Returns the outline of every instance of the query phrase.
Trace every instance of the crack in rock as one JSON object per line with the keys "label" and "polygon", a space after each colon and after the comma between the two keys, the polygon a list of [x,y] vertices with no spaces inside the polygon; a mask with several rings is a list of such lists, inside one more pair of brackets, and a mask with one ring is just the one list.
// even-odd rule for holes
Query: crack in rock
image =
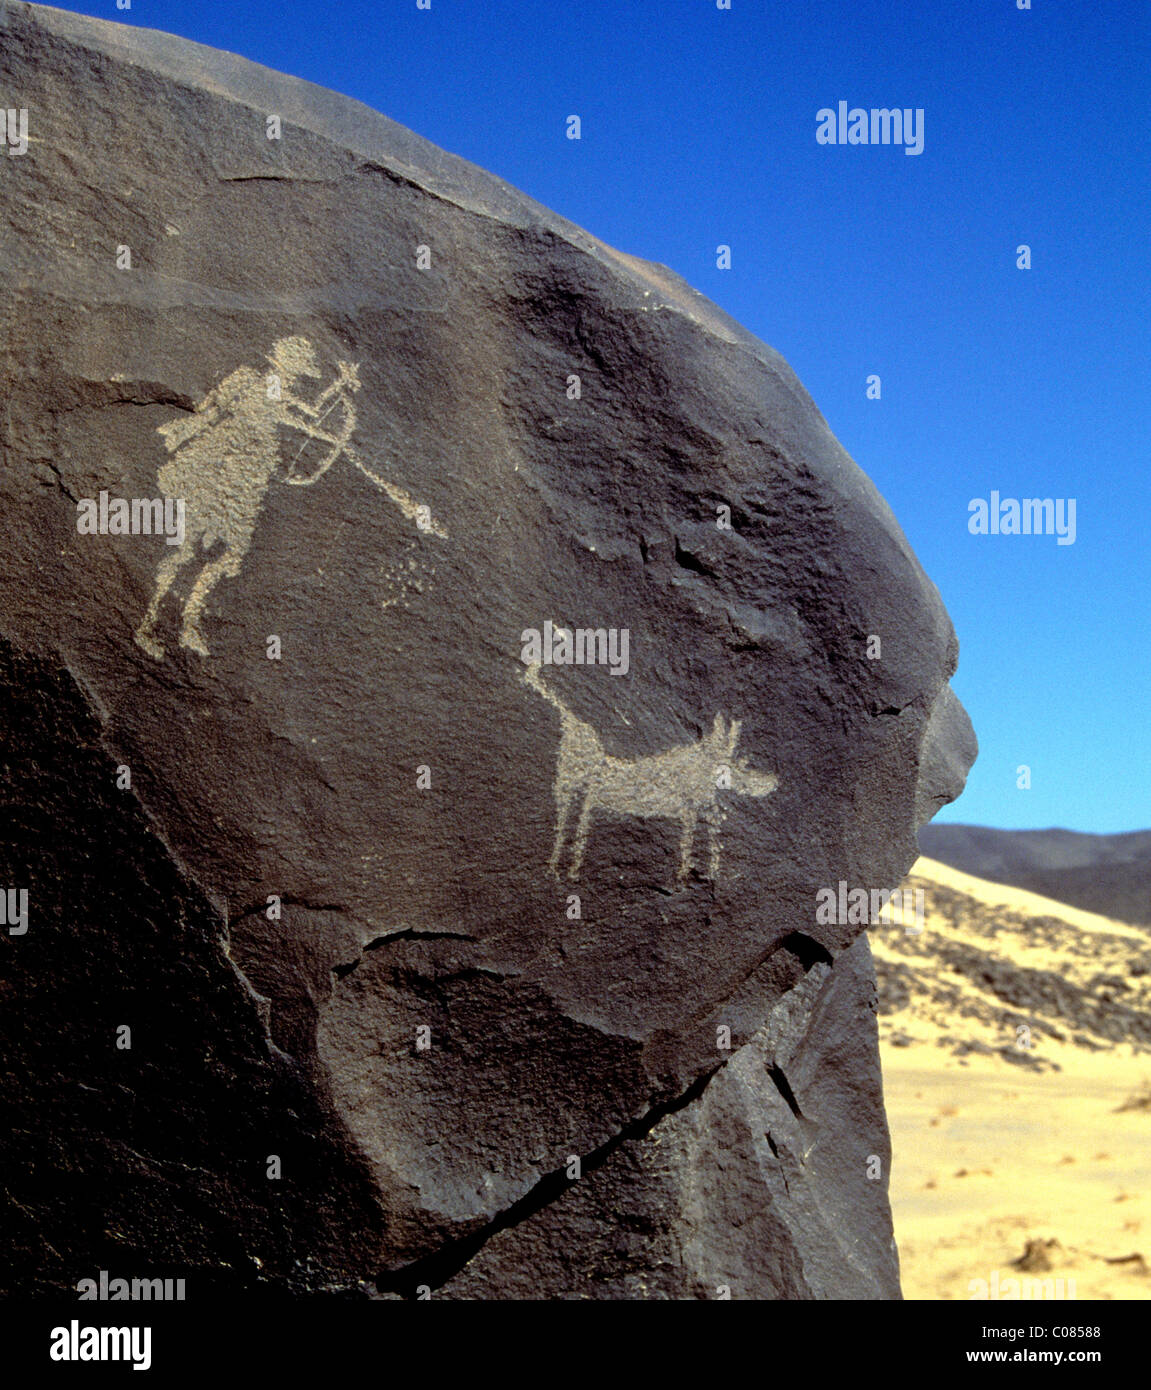
{"label": "crack in rock", "polygon": [[[433,1290],[443,1286],[466,1266],[495,1235],[521,1224],[559,1199],[572,1185],[564,1167],[547,1174],[536,1182],[527,1193],[477,1231],[448,1243],[436,1251],[396,1271],[378,1276],[371,1284],[377,1293],[395,1293],[407,1299],[415,1299],[421,1286]],[[711,1081],[728,1064],[725,1059],[700,1077],[678,1097],[655,1106],[580,1160],[581,1180],[600,1167],[625,1143],[644,1138],[665,1118],[686,1108],[701,1098]]]}
{"label": "crack in rock", "polygon": [[[337,978],[344,978],[357,968],[362,962],[366,954],[391,943],[403,940],[457,940],[475,943],[480,939],[468,933],[434,930],[422,931],[411,928],[406,928],[398,931],[381,935],[367,942],[354,960],[333,966],[331,972]],[[491,970],[475,967],[475,972],[501,981],[508,977]]]}

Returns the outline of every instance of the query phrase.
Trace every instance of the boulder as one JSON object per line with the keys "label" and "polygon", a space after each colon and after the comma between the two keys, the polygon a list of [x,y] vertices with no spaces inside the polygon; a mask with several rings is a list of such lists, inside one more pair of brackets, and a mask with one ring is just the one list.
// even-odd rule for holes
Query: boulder
{"label": "boulder", "polygon": [[669,270],[616,251],[494,178],[347,98],[184,40],[38,6],[0,3],[0,70],[9,104],[27,112],[28,148],[1,157],[4,392],[0,582],[0,886],[27,891],[27,930],[7,928],[3,1046],[12,1064],[4,1287],[59,1291],[95,1275],[185,1277],[188,1300],[210,1291],[474,1298],[898,1298],[871,958],[861,922],[817,920],[820,888],[895,886],[916,858],[916,825],[959,792],[976,745],[950,687],[958,646],[943,606],[881,496],[841,448],[787,363]]}

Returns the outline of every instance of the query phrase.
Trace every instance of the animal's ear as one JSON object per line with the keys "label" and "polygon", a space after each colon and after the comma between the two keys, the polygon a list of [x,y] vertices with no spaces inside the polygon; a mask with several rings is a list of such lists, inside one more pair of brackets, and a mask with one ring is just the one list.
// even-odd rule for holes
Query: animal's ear
{"label": "animal's ear", "polygon": [[732,720],[729,725],[728,733],[729,737],[729,747],[734,751],[742,724],[742,720]]}
{"label": "animal's ear", "polygon": [[723,717],[718,711],[715,715],[712,728],[712,737],[718,739],[722,739],[723,735]]}

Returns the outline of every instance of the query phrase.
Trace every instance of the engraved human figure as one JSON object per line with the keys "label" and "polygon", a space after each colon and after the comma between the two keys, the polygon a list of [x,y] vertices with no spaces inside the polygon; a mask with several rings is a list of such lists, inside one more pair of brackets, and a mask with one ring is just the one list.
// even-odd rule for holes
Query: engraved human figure
{"label": "engraved human figure", "polygon": [[631,760],[617,758],[607,753],[595,728],[576,717],[542,681],[539,663],[531,663],[524,674],[527,684],[560,711],[561,731],[554,790],[557,810],[555,838],[548,868],[556,878],[573,808],[580,798],[568,876],[577,880],[586,846],[593,812],[598,809],[623,815],[674,819],[680,823],[680,863],[676,884],[682,885],[690,871],[695,831],[700,819],[707,826],[709,841],[708,878],[718,879],[720,862],[719,825],[724,815],[717,796],[723,790],[761,798],[778,788],[778,776],[753,769],[734,755],[742,722],[716,714],[711,730],[695,741],[654,755]]}
{"label": "engraved human figure", "polygon": [[[185,497],[189,518],[184,544],[166,554],[158,567],[153,595],[135,637],[141,648],[159,660],[165,653],[154,632],[161,605],[183,566],[204,564],[183,603],[180,644],[206,657],[209,651],[200,626],[206,601],[219,580],[239,573],[273,477],[280,463],[279,428],[286,426],[334,447],[310,478],[286,478],[290,483],[315,483],[343,448],[356,424],[350,395],[360,387],[356,365],[339,362],[336,377],[312,403],[293,393],[306,380],[323,376],[310,341],[297,336],[278,339],[269,358],[270,373],[246,365],[233,372],[201,401],[192,417],[183,417],[158,429],[172,458],[159,469],[158,480],[163,495]],[[318,427],[338,404],[343,407],[344,421],[340,437]],[[220,544],[221,554],[210,554]]]}

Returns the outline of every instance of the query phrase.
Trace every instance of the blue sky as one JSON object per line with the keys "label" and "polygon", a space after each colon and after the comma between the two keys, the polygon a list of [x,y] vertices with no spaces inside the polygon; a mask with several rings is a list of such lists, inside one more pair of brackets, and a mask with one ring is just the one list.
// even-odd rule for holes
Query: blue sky
{"label": "blue sky", "polygon": [[[123,12],[107,0],[62,7],[184,35],[347,93],[505,179],[621,250],[670,265],[788,359],[850,454],[879,485],[948,606],[961,641],[956,687],[976,726],[982,749],[963,798],[938,818],[1017,828],[1052,826],[1107,833],[1151,826],[1151,697],[1148,229],[1151,225],[1151,7],[1139,0],[1034,0],[1028,12],[1011,0],[767,4],[737,0],[724,12],[710,0],[431,0],[349,0],[329,5],[286,0],[136,0]],[[853,107],[923,108],[924,149],[816,144],[816,112],[843,100]],[[969,535],[968,502],[995,490],[1005,497],[1076,498],[1077,537]],[[565,139],[565,119],[580,115],[582,140]],[[882,400],[866,399],[866,377],[881,376]],[[1031,246],[1032,269],[1016,269],[1019,244]],[[731,246],[731,269],[715,266],[720,243]],[[1031,790],[1016,788],[1018,766],[1031,768]]]}

